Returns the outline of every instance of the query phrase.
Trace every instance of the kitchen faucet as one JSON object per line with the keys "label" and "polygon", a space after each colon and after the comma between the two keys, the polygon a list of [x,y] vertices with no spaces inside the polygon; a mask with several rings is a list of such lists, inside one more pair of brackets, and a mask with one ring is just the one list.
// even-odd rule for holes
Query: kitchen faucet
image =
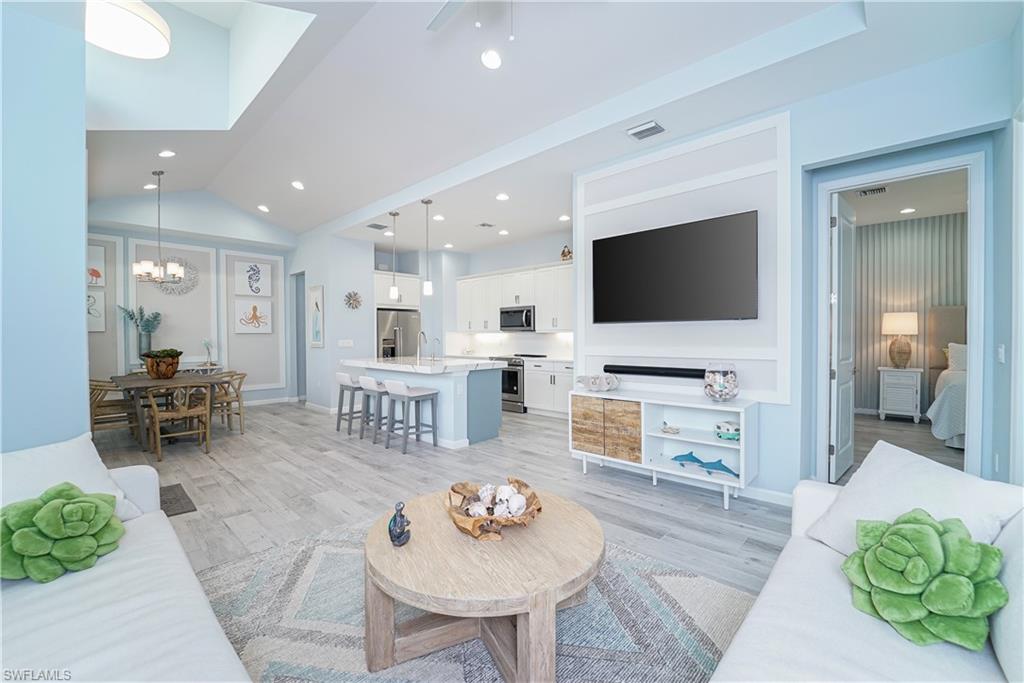
{"label": "kitchen faucet", "polygon": [[429,343],[426,333],[422,330],[420,330],[417,340],[416,360],[416,364],[419,365],[421,360],[421,350],[422,346],[420,342],[421,338],[423,344]]}

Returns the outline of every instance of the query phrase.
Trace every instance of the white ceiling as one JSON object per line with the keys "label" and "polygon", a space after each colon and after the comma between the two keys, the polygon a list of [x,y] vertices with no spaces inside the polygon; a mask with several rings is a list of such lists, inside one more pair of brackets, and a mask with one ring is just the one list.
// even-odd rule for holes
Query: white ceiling
{"label": "white ceiling", "polygon": [[171,3],[225,29],[231,29],[235,24],[242,9],[247,3],[238,1],[195,0],[182,0]]}
{"label": "white ceiling", "polygon": [[[885,187],[885,193],[862,197],[858,194],[864,187],[841,193],[855,211],[858,226],[966,212],[967,206],[967,170],[958,170],[949,172],[933,174],[896,182],[871,185],[870,188]],[[911,214],[900,214],[903,208],[917,209]]]}

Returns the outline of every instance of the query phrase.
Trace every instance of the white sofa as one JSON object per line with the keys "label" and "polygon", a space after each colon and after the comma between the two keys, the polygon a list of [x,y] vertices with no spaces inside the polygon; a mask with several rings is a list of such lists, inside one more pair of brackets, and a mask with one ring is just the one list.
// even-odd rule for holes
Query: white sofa
{"label": "white sofa", "polygon": [[[791,537],[776,562],[768,580],[713,675],[714,681],[848,681],[914,681],[929,680],[974,681],[1004,681],[1012,674],[1005,673],[990,644],[977,654],[947,643],[921,647],[904,640],[889,625],[855,610],[851,604],[849,583],[840,568],[845,556],[807,535],[807,531],[830,507],[843,488],[812,481],[801,481],[793,492]],[[1017,514],[996,538],[995,544],[1004,550],[1004,565],[1001,580],[1018,603],[1006,606],[1000,618],[1019,620],[1020,593],[1023,589],[1021,572],[1022,514]],[[1019,639],[1015,657],[1020,658]]]}
{"label": "white sofa", "polygon": [[39,493],[49,485],[68,479],[88,492],[109,492],[119,496],[118,512],[128,517],[120,547],[87,571],[71,572],[45,585],[28,580],[2,582],[2,671],[66,672],[73,681],[249,681],[249,676],[221,628],[166,515],[160,510],[158,473],[149,466],[134,466],[106,471],[87,434],[70,441],[0,456],[5,504]]}

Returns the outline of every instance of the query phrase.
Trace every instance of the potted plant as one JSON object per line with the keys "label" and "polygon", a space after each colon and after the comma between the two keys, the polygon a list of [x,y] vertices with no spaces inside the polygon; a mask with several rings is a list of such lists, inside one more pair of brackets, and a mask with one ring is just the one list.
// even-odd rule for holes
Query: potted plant
{"label": "potted plant", "polygon": [[152,379],[171,379],[176,373],[178,368],[180,357],[184,352],[171,348],[166,349],[153,350],[140,354],[144,361],[147,372]]}
{"label": "potted plant", "polygon": [[142,306],[138,307],[137,311],[120,306],[118,307],[125,319],[132,323],[136,326],[138,334],[138,350],[140,357],[151,349],[151,335],[158,329],[162,319],[160,312],[155,312],[147,314]]}

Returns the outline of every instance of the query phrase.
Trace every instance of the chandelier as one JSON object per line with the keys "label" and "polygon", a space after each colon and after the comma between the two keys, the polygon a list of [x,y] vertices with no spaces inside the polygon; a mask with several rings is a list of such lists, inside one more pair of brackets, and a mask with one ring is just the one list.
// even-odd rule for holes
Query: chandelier
{"label": "chandelier", "polygon": [[132,273],[138,282],[155,283],[180,283],[186,273],[183,265],[173,261],[165,262],[162,256],[161,222],[162,177],[164,170],[156,170],[151,173],[157,178],[157,261],[147,260],[142,260],[132,263]]}

